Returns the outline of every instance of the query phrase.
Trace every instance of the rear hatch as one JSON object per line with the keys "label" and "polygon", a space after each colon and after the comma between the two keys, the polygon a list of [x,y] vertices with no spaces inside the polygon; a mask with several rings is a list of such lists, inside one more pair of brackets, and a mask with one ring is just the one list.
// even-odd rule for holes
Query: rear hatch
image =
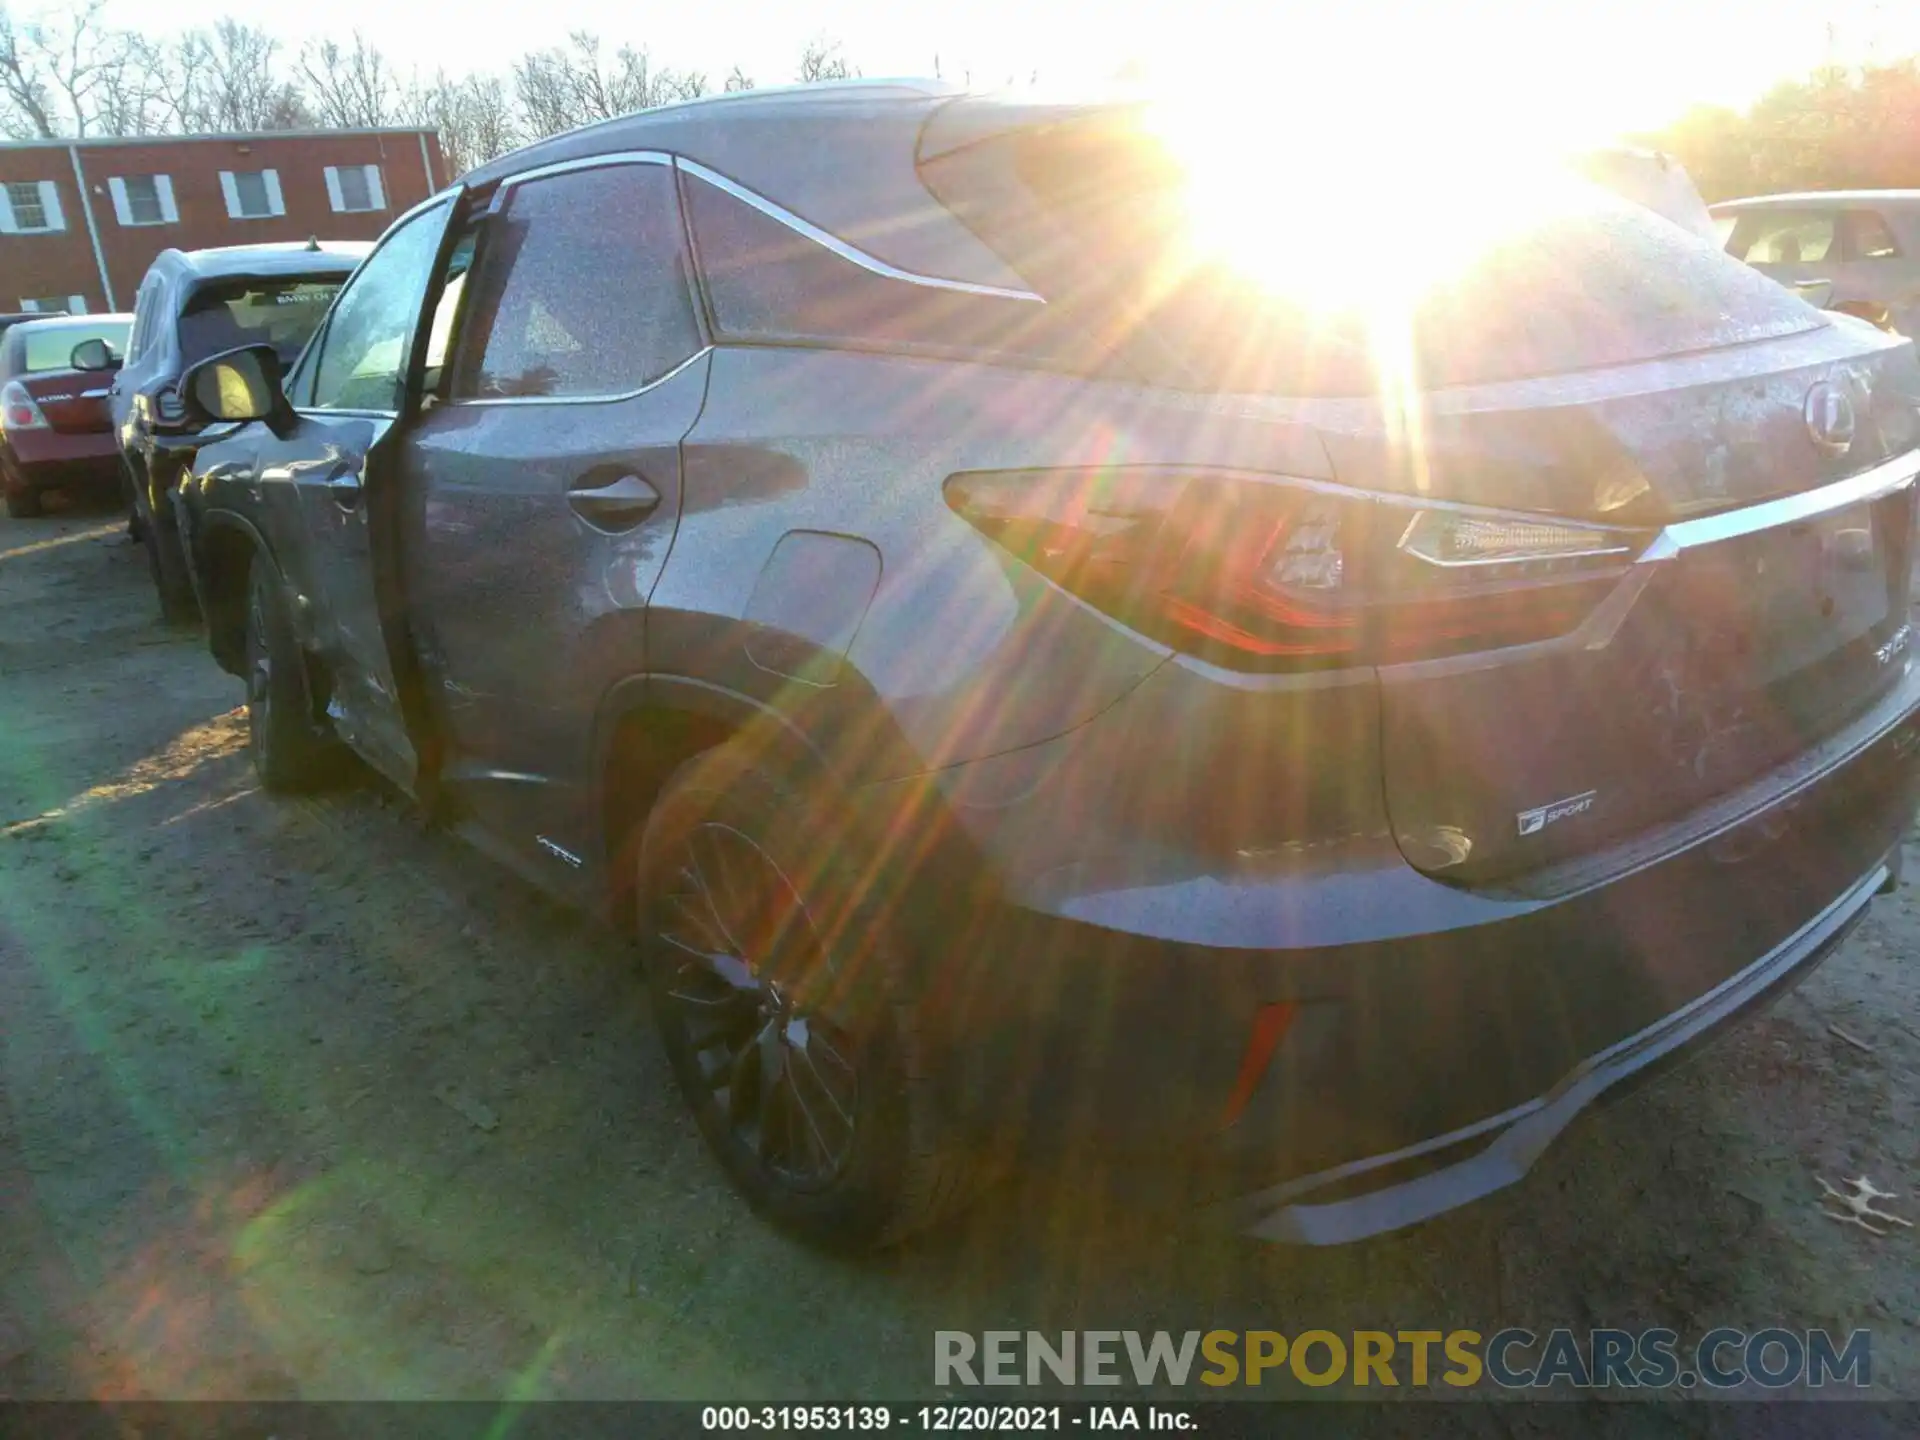
{"label": "rear hatch", "polygon": [[[1690,810],[1798,756],[1866,710],[1905,673],[1913,489],[1877,483],[1913,445],[1919,382],[1912,345],[1836,325],[1810,334],[1599,375],[1437,395],[1427,413],[1425,452],[1440,485],[1459,487],[1475,472],[1555,513],[1593,513],[1596,493],[1646,486],[1624,509],[1643,517],[1646,551],[1596,613],[1565,642],[1381,669],[1387,804],[1404,853],[1417,867],[1464,881],[1501,879],[1588,852]],[[1328,415],[1323,434],[1341,478],[1364,488],[1391,485],[1406,463],[1384,420]],[[1850,445],[1816,432],[1850,410],[1856,415]]]}
{"label": "rear hatch", "polygon": [[[1913,487],[1862,485],[1850,504],[1791,503],[1892,463],[1919,442],[1920,371],[1911,342],[1826,316],[1704,243],[1601,188],[1568,180],[1574,202],[1509,229],[1401,307],[1385,333],[1363,304],[1343,308],[1261,291],[1192,264],[1168,166],[1128,108],[1018,108],[960,99],[936,114],[921,138],[921,178],[946,206],[1012,264],[1078,333],[1107,338],[1098,366],[1185,388],[1295,397],[1292,414],[1320,432],[1337,481],[1355,490],[1616,526],[1633,540],[1618,583],[1558,639],[1380,666],[1386,803],[1404,854],[1419,869],[1462,883],[1509,880],[1681,815],[1806,751],[1872,706],[1905,671]],[[1450,243],[1442,209],[1403,216],[1405,247]],[[1302,225],[1328,223],[1321,196],[1299,196]],[[1386,252],[1380,287],[1393,287],[1397,251]],[[1286,168],[1245,179],[1271,188]]]}

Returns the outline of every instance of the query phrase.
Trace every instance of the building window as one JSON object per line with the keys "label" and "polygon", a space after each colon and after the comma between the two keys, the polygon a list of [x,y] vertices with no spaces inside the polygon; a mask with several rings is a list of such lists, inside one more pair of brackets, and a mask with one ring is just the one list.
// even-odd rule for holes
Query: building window
{"label": "building window", "polygon": [[285,211],[277,170],[267,169],[259,171],[241,172],[220,171],[220,180],[229,216],[233,218],[265,218],[284,215]]}
{"label": "building window", "polygon": [[178,219],[170,178],[164,174],[110,179],[108,183],[116,216],[121,226],[140,226],[176,223]]}
{"label": "building window", "polygon": [[46,233],[63,231],[65,227],[57,190],[52,181],[27,181],[23,182],[9,182],[0,187],[0,233]]}
{"label": "building window", "polygon": [[325,168],[325,178],[331,208],[336,212],[349,213],[385,210],[386,203],[380,166],[372,164]]}
{"label": "building window", "polygon": [[21,310],[26,313],[83,315],[87,313],[86,298],[82,295],[23,297],[20,303]]}

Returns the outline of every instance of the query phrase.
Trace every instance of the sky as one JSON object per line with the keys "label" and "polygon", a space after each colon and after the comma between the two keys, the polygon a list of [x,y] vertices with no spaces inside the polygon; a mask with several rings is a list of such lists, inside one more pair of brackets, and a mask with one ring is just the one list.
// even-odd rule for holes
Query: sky
{"label": "sky", "polygon": [[[658,63],[706,71],[715,87],[735,63],[763,85],[791,80],[803,45],[818,35],[839,41],[848,60],[869,76],[942,74],[984,85],[1038,76],[1045,85],[1079,85],[1133,66],[1161,89],[1216,96],[1231,85],[1246,99],[1277,99],[1291,113],[1361,112],[1408,127],[1435,109],[1472,108],[1487,124],[1519,126],[1578,143],[1659,126],[1694,103],[1745,105],[1780,77],[1802,74],[1836,52],[1842,60],[1920,52],[1920,6],[1876,0],[1458,0],[1442,6],[1362,0],[1161,0],[970,0],[942,6],[899,0],[809,0],[805,5],[729,0],[639,7],[628,0],[548,0],[510,5],[491,0],[337,0],[268,7],[242,0],[169,0],[163,11],[170,27],[207,24],[228,13],[263,26],[295,48],[309,38],[362,31],[402,67],[423,73],[506,70],[516,56],[587,28],[611,43],[645,45]],[[156,11],[147,0],[107,0],[113,23],[150,28]]]}

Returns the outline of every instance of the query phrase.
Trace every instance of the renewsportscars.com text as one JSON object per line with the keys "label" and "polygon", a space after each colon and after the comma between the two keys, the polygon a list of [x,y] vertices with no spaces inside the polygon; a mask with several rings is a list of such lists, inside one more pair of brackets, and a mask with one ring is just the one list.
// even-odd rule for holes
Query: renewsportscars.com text
{"label": "renewsportscars.com text", "polygon": [[1685,1343],[1674,1329],[1555,1329],[1542,1334],[1510,1327],[1484,1335],[1476,1330],[1234,1331],[934,1332],[934,1383],[943,1386],[1235,1386],[1470,1387],[1490,1385],[1511,1389],[1810,1387],[1871,1385],[1871,1334],[1857,1329],[1838,1340],[1825,1330],[1772,1327],[1751,1331],[1719,1327]]}

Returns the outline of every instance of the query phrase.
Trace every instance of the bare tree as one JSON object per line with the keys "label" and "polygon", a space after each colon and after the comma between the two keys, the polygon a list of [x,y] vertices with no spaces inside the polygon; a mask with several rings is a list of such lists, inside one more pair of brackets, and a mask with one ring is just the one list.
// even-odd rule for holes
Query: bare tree
{"label": "bare tree", "polygon": [[356,31],[347,47],[332,39],[311,43],[301,52],[300,65],[306,96],[317,118],[326,126],[344,128],[375,127],[393,123],[403,98],[403,86],[382,53]]}
{"label": "bare tree", "polygon": [[161,128],[184,134],[297,128],[312,120],[297,88],[277,70],[278,41],[263,30],[228,18],[217,23],[211,31],[186,31],[168,42],[141,38],[137,43],[138,60],[152,90]]}
{"label": "bare tree", "polygon": [[6,104],[5,128],[18,135],[49,139],[61,134],[85,135],[96,128],[101,103],[109,98],[115,83],[128,77],[134,37],[105,23],[101,13],[106,0],[87,0],[86,4],[48,23],[37,21],[19,24],[0,11],[0,93]]}
{"label": "bare tree", "polygon": [[261,28],[229,18],[217,22],[207,42],[208,79],[203,113],[194,117],[191,128],[218,131],[245,131],[293,128],[311,121],[305,101],[293,84],[279,73],[276,63],[280,43]]}
{"label": "bare tree", "polygon": [[743,71],[740,66],[734,65],[723,85],[723,92],[734,93],[756,89],[756,82]]}
{"label": "bare tree", "polygon": [[842,53],[841,43],[823,36],[810,41],[803,51],[799,69],[799,81],[806,83],[854,78],[858,72],[852,68]]}
{"label": "bare tree", "polygon": [[583,125],[703,94],[707,88],[705,76],[654,66],[648,51],[624,45],[608,57],[597,34],[581,30],[570,35],[568,45],[528,53],[514,65],[514,84],[523,126],[530,137],[539,138]]}
{"label": "bare tree", "polygon": [[407,108],[411,122],[433,127],[439,135],[451,179],[512,149],[518,141],[511,103],[504,81],[498,76],[471,75],[452,81],[441,73],[430,86],[417,89]]}
{"label": "bare tree", "polygon": [[53,138],[56,134],[52,96],[37,50],[29,38],[28,29],[16,26],[10,14],[0,10],[0,90],[5,99],[4,129],[14,138]]}

